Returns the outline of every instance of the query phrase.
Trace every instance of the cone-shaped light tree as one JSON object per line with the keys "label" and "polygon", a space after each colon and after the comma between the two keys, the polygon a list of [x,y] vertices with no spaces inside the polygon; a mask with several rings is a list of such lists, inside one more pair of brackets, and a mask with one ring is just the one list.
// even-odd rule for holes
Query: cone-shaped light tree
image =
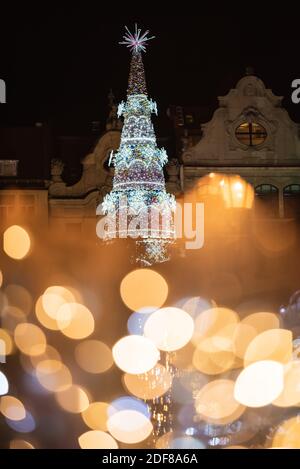
{"label": "cone-shaped light tree", "polygon": [[126,102],[121,102],[118,108],[118,116],[123,115],[124,119],[120,146],[117,152],[111,154],[110,162],[115,168],[112,191],[103,200],[103,212],[113,220],[106,233],[105,238],[135,238],[137,247],[137,260],[145,265],[163,261],[167,259],[168,244],[175,238],[173,218],[176,204],[174,197],[166,192],[163,168],[167,161],[166,149],[158,148],[151,118],[152,113],[157,114],[156,103],[148,98],[142,54],[147,43],[153,37],[148,37],[148,31],[142,34],[136,25],[134,34],[131,34],[127,28],[123,43],[130,48],[132,53]]}

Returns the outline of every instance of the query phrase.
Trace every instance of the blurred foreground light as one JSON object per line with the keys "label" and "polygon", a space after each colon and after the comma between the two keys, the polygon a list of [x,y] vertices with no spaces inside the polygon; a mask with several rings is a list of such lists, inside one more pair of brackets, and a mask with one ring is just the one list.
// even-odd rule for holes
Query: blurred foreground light
{"label": "blurred foreground light", "polygon": [[18,324],[25,323],[27,322],[27,318],[24,312],[17,307],[13,306],[5,306],[2,310],[2,327],[3,327],[9,331],[10,333],[14,333],[15,329],[16,328]]}
{"label": "blurred foreground light", "polygon": [[42,296],[42,306],[46,314],[51,318],[56,321],[59,309],[62,305],[75,302],[75,298],[72,292],[68,289],[62,286],[51,286],[46,289]]}
{"label": "blurred foreground light", "polygon": [[10,257],[14,259],[19,260],[25,257],[29,253],[31,244],[29,236],[25,229],[17,225],[13,225],[5,230],[3,237],[3,248],[6,254]]}
{"label": "blurred foreground light", "polygon": [[164,278],[158,273],[150,269],[138,269],[127,274],[121,283],[120,290],[121,296],[123,301],[128,308],[134,311],[138,311],[144,308],[152,308],[152,310],[160,308],[166,300],[168,295],[168,286]]}
{"label": "blurred foreground light", "polygon": [[293,361],[286,365],[284,371],[284,388],[281,394],[273,401],[273,405],[280,407],[286,407],[299,406],[300,402],[300,361],[296,360],[298,361]]}
{"label": "blurred foreground light", "polygon": [[9,355],[13,352],[13,342],[11,337],[9,333],[5,329],[1,329],[0,327],[0,358],[4,356]]}
{"label": "blurred foreground light", "polygon": [[233,331],[234,327],[239,323],[239,318],[236,312],[230,309],[226,308],[217,307],[206,310],[199,314],[195,321],[195,326],[194,335],[192,339],[193,343],[197,344],[205,339],[213,337],[218,337],[218,341],[221,342],[223,338],[227,343],[228,334],[228,330]]}
{"label": "blurred foreground light", "polygon": [[[208,375],[215,375],[226,372],[234,367],[235,359],[235,354],[230,351],[208,350],[202,348],[202,344],[200,343],[195,350],[193,354],[193,364],[195,368],[199,371]],[[205,345],[207,346],[208,342],[206,340]]]}
{"label": "blurred foreground light", "polygon": [[280,395],[283,390],[284,384],[284,368],[282,364],[274,361],[266,360],[253,363],[244,369],[239,375],[235,383],[234,396],[237,401],[246,406],[251,407],[262,407],[270,404]]}
{"label": "blurred foreground light", "polygon": [[35,420],[30,412],[26,411],[26,414],[24,419],[18,420],[11,420],[7,419],[7,423],[10,428],[19,433],[29,433],[35,430],[36,426]]}
{"label": "blurred foreground light", "polygon": [[59,330],[59,328],[56,319],[54,319],[49,315],[47,313],[44,308],[42,298],[42,296],[40,296],[37,301],[35,306],[35,310],[36,316],[38,320],[44,328],[45,327],[51,330]]}
{"label": "blurred foreground light", "polygon": [[292,341],[292,333],[290,330],[282,329],[272,329],[263,332],[253,339],[250,343],[246,351],[244,359],[245,366],[257,361],[270,360],[285,364],[291,360],[293,348]]}
{"label": "blurred foreground light", "polygon": [[114,360],[117,366],[126,373],[135,374],[140,374],[145,373],[152,369],[156,364],[160,357],[159,351],[158,350],[153,342],[147,338],[136,335],[130,335],[122,338],[115,344],[112,351]]}
{"label": "blurred foreground light", "polygon": [[272,448],[298,449],[300,449],[300,422],[299,417],[294,417],[282,423],[278,428],[274,435],[272,443]]}
{"label": "blurred foreground light", "polygon": [[118,449],[118,445],[112,436],[107,433],[100,431],[95,430],[93,431],[89,431],[81,435],[78,439],[79,444],[80,448],[85,449]]}
{"label": "blurred foreground light", "polygon": [[2,287],[3,281],[3,275],[1,269],[0,271],[0,289]]}
{"label": "blurred foreground light", "polygon": [[32,302],[32,298],[30,294],[27,289],[20,285],[10,284],[5,289],[5,294],[9,305],[19,308],[23,313],[27,315],[31,312]]}
{"label": "blurred foreground light", "polygon": [[235,384],[234,381],[225,379],[220,379],[218,380],[212,381],[207,384],[197,393],[195,406],[197,413],[200,414],[203,419],[210,423],[214,423],[220,425],[225,425],[239,418],[245,410],[245,407],[241,405],[234,397],[234,388]]}
{"label": "blurred foreground light", "polygon": [[75,349],[75,357],[78,364],[81,368],[87,372],[96,374],[105,372],[111,368],[113,364],[113,360],[112,353],[109,347],[104,343],[100,341],[94,340],[87,340],[77,345]]}
{"label": "blurred foreground light", "polygon": [[15,328],[14,338],[16,345],[22,353],[32,356],[39,355],[45,351],[46,347],[46,338],[44,332],[37,326],[33,324],[29,323],[21,323]]}
{"label": "blurred foreground light", "polygon": [[139,398],[146,400],[158,398],[167,392],[170,388],[172,384],[172,377],[170,373],[163,365],[157,364],[153,369],[144,374],[140,375],[124,374],[123,381],[125,386],[128,392]]}
{"label": "blurred foreground light", "polygon": [[212,303],[207,300],[200,297],[193,297],[188,299],[186,299],[178,302],[178,306],[189,314],[194,320],[201,313],[206,310],[210,309],[212,307]]}
{"label": "blurred foreground light", "polygon": [[276,329],[280,327],[280,320],[279,316],[273,313],[267,312],[257,312],[259,313],[254,313],[247,316],[237,325],[234,336],[234,351],[237,357],[243,359],[245,355],[247,349],[251,341],[259,334],[270,329]]}
{"label": "blurred foreground light", "polygon": [[23,450],[26,449],[35,449],[33,445],[30,443],[24,440],[20,439],[14,439],[10,441],[9,449],[21,449]]}
{"label": "blurred foreground light", "polygon": [[89,405],[89,407],[82,412],[82,417],[86,425],[93,430],[98,430],[107,431],[107,426],[108,412],[109,404],[105,402],[94,402]]}
{"label": "blurred foreground light", "polygon": [[167,352],[178,350],[185,346],[190,340],[193,334],[194,328],[194,322],[190,315],[181,309],[172,307],[166,307],[168,308],[163,308],[156,311],[147,319],[144,329],[144,334],[156,344],[157,348],[163,351],[169,351]]}
{"label": "blurred foreground light", "polygon": [[234,208],[251,209],[253,205],[254,197],[254,192],[253,187],[238,175],[234,175],[230,176],[224,175],[222,180],[220,184],[222,188],[222,194],[225,204],[226,208]]}
{"label": "blurred foreground light", "polygon": [[137,443],[142,441],[146,439],[152,432],[153,428],[152,424],[148,418],[143,414],[134,410],[124,410],[115,413],[108,418],[107,425],[109,431],[114,438],[124,443],[131,444]]}
{"label": "blurred foreground light", "polygon": [[72,339],[77,340],[83,339],[87,337],[93,333],[95,325],[94,317],[90,311],[87,307],[81,304],[77,303],[69,303],[61,306],[58,311],[57,316],[57,323],[61,332],[66,336]]}
{"label": "blurred foreground light", "polygon": [[16,421],[25,419],[26,415],[26,411],[24,406],[21,401],[14,397],[10,396],[4,396],[0,398],[0,412],[8,419],[12,420],[16,420]]}
{"label": "blurred foreground light", "polygon": [[123,396],[118,398],[111,402],[108,408],[108,416],[110,417],[119,412],[125,410],[130,410],[135,411],[144,415],[148,420],[150,417],[150,411],[148,406],[146,403],[139,399],[128,396]]}
{"label": "blurred foreground light", "polygon": [[89,399],[86,393],[80,386],[76,385],[72,385],[65,390],[57,392],[55,396],[58,403],[61,407],[64,410],[71,413],[80,413],[86,410],[89,406]]}
{"label": "blurred foreground light", "polygon": [[9,386],[8,381],[5,375],[0,370],[0,395],[4,395],[7,394],[8,390],[9,390]]}
{"label": "blurred foreground light", "polygon": [[72,385],[72,378],[71,374],[69,370],[61,361],[55,360],[43,360],[37,364],[36,369],[36,376],[39,382],[43,387],[49,391],[53,392],[57,392],[65,390]]}

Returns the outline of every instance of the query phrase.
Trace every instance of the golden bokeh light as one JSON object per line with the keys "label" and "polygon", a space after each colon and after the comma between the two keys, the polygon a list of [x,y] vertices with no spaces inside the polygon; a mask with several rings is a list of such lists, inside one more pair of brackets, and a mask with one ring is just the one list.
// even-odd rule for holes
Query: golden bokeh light
{"label": "golden bokeh light", "polygon": [[0,411],[4,416],[10,420],[17,421],[23,420],[26,416],[26,411],[24,406],[20,400],[12,396],[6,395],[8,396],[2,396],[0,399]]}
{"label": "golden bokeh light", "polygon": [[222,339],[224,339],[224,343],[228,343],[228,331],[232,336],[234,328],[233,327],[237,325],[239,321],[239,318],[236,312],[232,310],[227,308],[216,307],[204,311],[199,314],[195,321],[195,327],[194,334],[192,339],[193,343],[197,344],[205,339],[213,337],[218,337],[219,343],[222,343]]}
{"label": "golden bokeh light", "polygon": [[13,333],[18,324],[24,323],[27,322],[27,318],[24,312],[17,307],[13,306],[5,306],[2,311],[2,327],[6,329],[11,333]]}
{"label": "golden bokeh light", "polygon": [[39,355],[45,351],[46,347],[46,338],[44,332],[37,326],[33,324],[29,323],[21,323],[15,328],[14,338],[16,345],[23,354],[34,356]]}
{"label": "golden bokeh light", "polygon": [[280,407],[285,407],[300,406],[300,361],[294,361],[287,364],[284,370],[284,388],[281,394],[273,401],[273,405]]}
{"label": "golden bokeh light", "polygon": [[59,362],[63,361],[61,360],[61,356],[60,354],[56,348],[50,345],[47,345],[45,350],[42,354],[34,356],[29,356],[29,359],[33,367],[36,368],[38,364],[39,363],[43,361],[50,360],[54,360]]}
{"label": "golden bokeh light", "polygon": [[258,334],[267,330],[280,328],[280,319],[279,315],[271,312],[259,312],[248,315],[240,323],[253,327],[255,329],[257,334]]}
{"label": "golden bokeh light", "polygon": [[246,324],[242,322],[237,325],[234,333],[233,340],[233,350],[235,354],[238,358],[243,359],[249,344],[255,338],[257,334],[257,330],[253,326]]}
{"label": "golden bokeh light", "polygon": [[120,290],[121,296],[123,301],[128,308],[134,311],[140,310],[144,308],[153,308],[153,310],[160,308],[166,301],[168,294],[168,286],[164,278],[158,273],[150,269],[138,269],[127,274],[121,283]]}
{"label": "golden bokeh light", "polygon": [[236,208],[251,209],[253,205],[254,197],[254,190],[251,184],[247,182],[238,175],[224,175],[220,183],[222,190],[222,194],[225,204],[226,208]]}
{"label": "golden bokeh light", "polygon": [[10,441],[9,448],[12,449],[20,449],[24,450],[31,449],[35,449],[33,445],[30,443],[24,440],[20,439],[14,439]]}
{"label": "golden bokeh light", "polygon": [[80,448],[85,449],[118,449],[118,445],[112,436],[107,433],[100,431],[95,430],[93,431],[89,431],[81,435],[78,439],[79,444]]}
{"label": "golden bokeh light", "polygon": [[112,353],[109,347],[104,343],[100,341],[96,340],[87,340],[77,345],[75,349],[75,357],[78,364],[81,368],[87,372],[96,374],[105,372],[111,368],[114,362],[113,361]]}
{"label": "golden bokeh light", "polygon": [[55,285],[47,288],[42,296],[42,305],[45,313],[51,318],[56,321],[59,309],[62,305],[75,302],[75,298],[72,292],[68,288],[61,286]]}
{"label": "golden bokeh light", "polygon": [[234,395],[235,399],[243,405],[254,408],[261,407],[271,404],[276,399],[277,399],[283,390],[284,384],[284,368],[282,364],[278,362],[269,360],[265,360],[255,362],[246,367],[238,376],[235,384]]}
{"label": "golden bokeh light", "polygon": [[134,444],[145,440],[152,432],[153,428],[152,424],[148,418],[143,414],[134,410],[122,410],[117,412],[110,416],[107,422],[107,426],[109,431],[114,438],[119,441],[125,443],[130,444]]}
{"label": "golden bokeh light", "polygon": [[29,253],[31,245],[30,237],[29,236],[25,229],[17,225],[13,225],[5,230],[3,237],[3,248],[5,253],[10,257],[16,260],[21,260]]}
{"label": "golden bokeh light", "polygon": [[60,391],[55,394],[56,399],[61,408],[68,412],[73,413],[81,413],[88,409],[89,405],[89,399],[87,394],[82,387],[77,385],[73,385],[64,390]]}
{"label": "golden bokeh light", "polygon": [[83,420],[87,426],[93,430],[98,430],[107,431],[107,426],[108,414],[109,404],[105,402],[93,402],[81,413]]}
{"label": "golden bokeh light", "polygon": [[30,294],[27,289],[20,285],[10,284],[5,289],[5,294],[9,305],[15,307],[19,308],[26,316],[31,312],[32,304],[32,298]]}
{"label": "golden bokeh light", "polygon": [[117,366],[123,371],[130,374],[140,374],[145,373],[152,369],[156,364],[160,357],[159,352],[154,343],[150,340],[144,337],[136,335],[131,335],[122,338],[115,344],[112,351],[114,360]]}
{"label": "golden bokeh light", "polygon": [[300,422],[299,417],[294,417],[282,423],[278,428],[274,435],[272,442],[272,448],[298,449],[300,449]]}
{"label": "golden bokeh light", "polygon": [[94,330],[95,324],[94,318],[92,314],[89,309],[85,306],[81,304],[77,303],[67,303],[62,305],[59,309],[57,313],[57,323],[61,332],[69,338],[76,340],[84,339],[92,334]]}
{"label": "golden bokeh light", "polygon": [[14,347],[13,341],[8,331],[0,328],[0,357],[1,357],[12,354]]}
{"label": "golden bokeh light", "polygon": [[202,348],[202,344],[200,343],[195,350],[193,356],[193,366],[199,371],[208,375],[216,375],[224,372],[229,370],[234,367],[235,359],[235,354],[230,351],[226,351],[212,350],[208,351]]}
{"label": "golden bokeh light", "polygon": [[35,306],[35,310],[36,316],[38,320],[44,328],[45,327],[51,330],[59,330],[59,328],[56,319],[55,319],[49,315],[47,313],[44,308],[43,304],[43,300],[42,296],[40,296],[37,301]]}
{"label": "golden bokeh light", "polygon": [[170,372],[161,364],[157,364],[153,369],[148,372],[144,374],[140,375],[124,374],[123,381],[124,385],[128,392],[137,397],[144,400],[154,399],[159,397],[166,393],[170,388],[172,384],[172,377]]}
{"label": "golden bokeh light", "polygon": [[51,360],[47,359],[39,362],[36,367],[36,376],[39,382],[43,387],[49,391],[54,392],[64,391],[72,385],[72,378],[71,374],[69,370],[61,361],[55,360]]}
{"label": "golden bokeh light", "polygon": [[0,289],[2,287],[3,281],[3,275],[1,269],[0,271]]}
{"label": "golden bokeh light", "polygon": [[285,329],[271,329],[261,333],[251,341],[246,351],[244,359],[245,366],[257,361],[268,360],[276,361],[285,364],[290,361],[292,354],[292,332]]}
{"label": "golden bokeh light", "polygon": [[246,408],[234,399],[234,388],[235,384],[234,381],[226,379],[220,379],[218,380],[212,381],[202,387],[196,396],[196,400],[195,405],[197,413],[205,420],[208,422],[220,425],[225,425],[235,420],[241,416]]}
{"label": "golden bokeh light", "polygon": [[193,334],[194,328],[194,322],[190,315],[181,309],[173,307],[167,307],[155,311],[147,320],[144,327],[144,335],[154,342],[159,350],[170,352],[178,350],[185,346],[190,340]]}

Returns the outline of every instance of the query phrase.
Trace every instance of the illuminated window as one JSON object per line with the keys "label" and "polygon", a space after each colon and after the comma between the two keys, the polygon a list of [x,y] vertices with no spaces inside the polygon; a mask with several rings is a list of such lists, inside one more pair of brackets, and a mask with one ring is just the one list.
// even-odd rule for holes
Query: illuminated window
{"label": "illuminated window", "polygon": [[255,202],[255,206],[256,216],[260,218],[271,218],[278,217],[279,213],[279,192],[278,188],[273,185],[269,184],[261,184],[255,188],[255,196],[256,194]]}
{"label": "illuminated window", "polygon": [[300,218],[300,184],[293,184],[286,186],[283,191],[284,199],[284,216],[287,218]]}
{"label": "illuminated window", "polygon": [[240,143],[249,146],[256,146],[262,144],[266,140],[267,134],[266,129],[261,125],[257,123],[253,122],[245,122],[238,126],[235,133],[236,137]]}

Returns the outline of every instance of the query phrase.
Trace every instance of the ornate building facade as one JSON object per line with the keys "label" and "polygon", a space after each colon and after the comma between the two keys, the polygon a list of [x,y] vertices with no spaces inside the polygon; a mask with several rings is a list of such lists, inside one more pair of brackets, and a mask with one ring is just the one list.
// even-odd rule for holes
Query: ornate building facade
{"label": "ornate building facade", "polygon": [[[238,174],[253,186],[257,198],[264,200],[269,207],[266,216],[281,219],[292,218],[300,214],[300,125],[292,121],[287,112],[282,106],[282,97],[275,96],[271,90],[266,88],[262,80],[251,73],[241,79],[233,89],[225,96],[218,98],[219,104],[210,121],[202,124],[198,131],[190,132],[185,124],[185,118],[194,119],[191,115],[183,116],[180,121],[174,124],[177,130],[177,140],[182,145],[177,155],[171,155],[166,171],[168,191],[182,198],[184,194],[194,187],[200,178],[210,173]],[[111,189],[113,177],[113,169],[107,165],[111,151],[119,148],[122,123],[118,118],[116,106],[111,98],[109,116],[107,120],[105,132],[98,139],[91,152],[82,157],[82,176],[75,184],[67,185],[62,178],[64,164],[51,152],[51,174],[38,184],[18,177],[15,159],[2,159],[0,163],[0,210],[2,221],[12,222],[22,215],[26,204],[32,208],[26,209],[36,221],[42,220],[44,226],[56,231],[77,234],[95,234],[96,207]],[[11,210],[14,203],[20,206],[19,210]]]}

